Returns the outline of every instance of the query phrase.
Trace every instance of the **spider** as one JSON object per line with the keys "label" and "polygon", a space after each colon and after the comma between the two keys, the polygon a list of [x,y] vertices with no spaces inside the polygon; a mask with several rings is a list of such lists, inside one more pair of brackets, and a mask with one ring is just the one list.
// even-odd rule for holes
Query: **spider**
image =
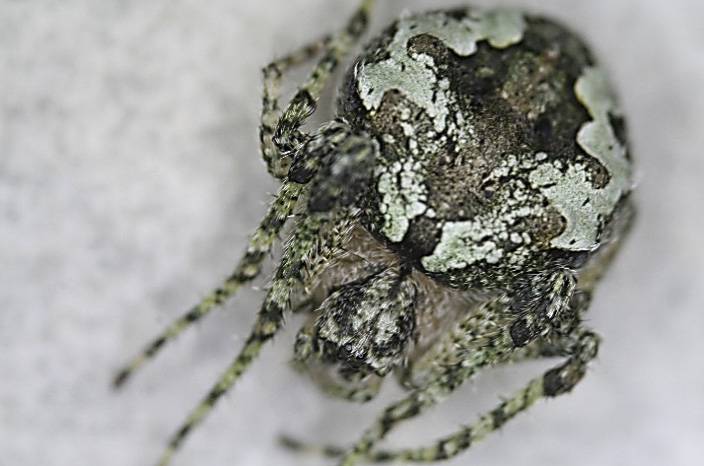
{"label": "spider", "polygon": [[[554,397],[574,389],[597,354],[600,338],[582,322],[596,285],[614,257],[633,221],[632,172],[623,119],[606,77],[581,39],[558,23],[516,10],[463,8],[402,16],[371,41],[347,72],[340,87],[337,117],[311,132],[302,130],[331,76],[366,30],[374,0],[363,0],[343,29],[265,66],[260,136],[262,153],[269,171],[282,185],[233,273],[202,301],[173,323],[115,377],[117,387],[164,345],[257,277],[284,224],[294,223],[256,321],[240,353],[174,435],[158,465],[166,466],[187,436],[254,362],[264,345],[276,335],[288,314],[296,310],[309,316],[294,342],[294,362],[332,395],[361,403],[374,397],[384,379],[393,375],[408,395],[387,407],[349,448],[330,447],[323,450],[343,466],[382,461],[429,462],[454,457],[544,397]],[[394,427],[436,405],[483,368],[548,357],[562,357],[561,363],[536,378],[470,425],[422,447],[384,451],[377,446]],[[279,107],[279,89],[284,73],[317,57],[316,65],[282,112]]]}

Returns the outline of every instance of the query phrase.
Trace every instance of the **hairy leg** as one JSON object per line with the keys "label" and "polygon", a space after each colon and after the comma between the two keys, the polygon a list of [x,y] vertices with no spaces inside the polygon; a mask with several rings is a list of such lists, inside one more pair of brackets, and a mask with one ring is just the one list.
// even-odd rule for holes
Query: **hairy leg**
{"label": "hairy leg", "polygon": [[288,55],[274,61],[262,69],[263,82],[262,110],[260,124],[260,145],[262,154],[270,174],[277,178],[282,179],[287,175],[291,159],[282,160],[278,150],[272,140],[280,114],[279,102],[281,82],[284,74],[292,68],[304,64],[312,59],[329,44],[330,38],[326,36],[299,49]]}
{"label": "hairy leg", "polygon": [[298,90],[277,122],[272,140],[278,151],[277,158],[288,157],[294,153],[307,139],[307,135],[299,130],[309,116],[315,111],[318,99],[325,85],[336,68],[367,28],[370,14],[374,4],[374,0],[362,0],[361,4],[343,29],[329,40],[324,50],[323,55],[304,84]]}
{"label": "hairy leg", "polygon": [[[343,31],[333,38],[310,45],[274,63],[265,69],[264,107],[262,117],[262,146],[270,171],[277,176],[284,177],[283,168],[278,169],[280,148],[271,143],[273,123],[269,121],[276,109],[278,75],[286,69],[310,58],[320,49],[326,51],[324,56],[313,71],[309,79],[296,95],[281,119],[276,124],[277,128],[295,128],[292,132],[297,132],[299,127],[314,108],[315,102],[324,84],[339,60],[364,31],[373,0],[364,0],[356,13]],[[263,262],[277,235],[292,212],[303,189],[301,183],[287,182],[282,187],[269,211],[252,237],[247,251],[231,275],[218,287],[213,290],[200,302],[177,319],[147,345],[143,351],[117,372],[112,385],[117,388],[123,385],[139,367],[156,355],[167,342],[174,339],[190,326],[234,294],[240,287],[258,276]],[[293,134],[289,131],[277,129],[284,141]],[[308,101],[311,106],[301,107],[302,101]]]}
{"label": "hairy leg", "polygon": [[[595,333],[580,327],[576,332],[563,341],[567,361],[549,370],[542,375],[533,379],[494,409],[481,416],[478,421],[436,441],[427,447],[404,449],[396,451],[382,451],[372,452],[366,459],[373,462],[390,462],[399,461],[425,463],[448,459],[456,456],[501,427],[542,398],[554,397],[571,391],[582,379],[586,371],[588,363],[596,357],[600,339]],[[339,450],[327,449],[326,454],[340,454]]]}
{"label": "hairy leg", "polygon": [[246,341],[244,347],[201,402],[191,413],[183,424],[172,437],[159,463],[160,466],[165,466],[193,428],[198,425],[213,408],[219,399],[230,389],[258,355],[263,345],[273,337],[283,325],[284,316],[289,307],[293,293],[310,283],[318,272],[316,268],[322,263],[319,256],[330,255],[340,246],[341,236],[329,233],[328,229],[345,228],[342,224],[348,223],[352,220],[345,212],[336,215],[326,214],[312,215],[302,220],[287,245],[273,281],[258,315],[252,331]]}
{"label": "hairy leg", "polygon": [[[516,318],[507,307],[506,299],[497,299],[478,306],[475,310],[453,326],[419,357],[408,363],[399,375],[400,384],[408,389],[421,389],[429,385],[435,380],[443,376],[449,366],[454,366],[466,359],[466,355],[477,351],[481,352],[499,334],[513,322]],[[520,358],[519,354],[532,350],[534,345],[528,345],[515,351],[505,360]],[[498,365],[504,361],[497,361]]]}
{"label": "hairy leg", "polygon": [[290,216],[304,188],[301,184],[286,182],[281,187],[271,206],[255,232],[250,239],[248,247],[235,269],[220,286],[209,292],[204,299],[173,322],[159,335],[148,344],[145,349],[118,372],[113,381],[113,385],[117,388],[123,385],[137,369],[154,356],[164,347],[166,343],[174,339],[189,327],[207,315],[233,295],[244,284],[251,282],[260,274],[263,263],[271,249],[273,244],[286,221]]}
{"label": "hairy leg", "polygon": [[537,400],[547,397],[554,397],[571,391],[583,377],[588,363],[597,356],[599,340],[597,335],[587,330],[583,330],[569,338],[565,348],[570,355],[568,360],[531,381],[493,410],[484,415],[474,424],[463,428],[457,432],[440,440],[428,447],[404,450],[397,452],[380,452],[374,455],[376,460],[393,461],[430,462],[450,458],[457,455],[502,426],[518,414],[533,405]]}
{"label": "hairy leg", "polygon": [[[395,427],[403,421],[416,416],[445,398],[482,368],[499,364],[510,358],[515,351],[548,334],[554,321],[559,321],[567,309],[574,290],[574,280],[569,271],[559,270],[554,272],[546,283],[542,284],[543,297],[542,301],[531,301],[524,305],[534,307],[523,312],[510,325],[503,321],[508,314],[508,308],[516,305],[515,300],[497,299],[487,303],[486,308],[491,315],[475,321],[471,315],[451,336],[445,349],[437,353],[438,364],[434,364],[434,375],[424,386],[415,390],[405,398],[389,406],[352,448],[348,450],[340,461],[339,466],[352,466],[365,459],[379,442]],[[488,333],[477,332],[475,328],[488,325]],[[479,340],[485,340],[478,346]]]}
{"label": "hairy leg", "polygon": [[[599,339],[597,335],[585,329],[581,329],[564,341],[564,351],[569,358],[567,361],[546,372],[541,376],[533,379],[494,409],[481,416],[478,421],[438,440],[429,446],[396,450],[380,450],[370,452],[364,460],[377,463],[388,462],[405,462],[428,463],[448,459],[456,456],[501,427],[520,413],[526,410],[542,398],[554,397],[571,391],[584,376],[588,363],[596,357],[599,343]],[[347,453],[344,448],[329,446],[315,449],[289,437],[280,439],[286,447],[300,451],[312,451],[331,457],[339,457]]]}
{"label": "hairy leg", "polygon": [[[301,440],[295,436],[286,434],[282,434],[279,438],[280,443],[286,448],[298,453],[307,453],[320,455],[333,458],[340,457],[346,453],[347,448],[335,445],[318,445]],[[547,357],[554,357],[558,355],[553,345],[547,345],[543,340],[538,340],[528,345],[517,349],[513,352],[503,361],[496,364],[499,365],[535,360]],[[415,384],[422,380],[427,380],[430,375],[426,372],[415,367],[402,375],[402,382],[406,382],[408,387],[418,388]],[[371,453],[365,461],[381,462],[400,452],[380,451]],[[333,396],[340,396],[337,392]],[[326,392],[328,387],[323,387]],[[421,372],[414,375],[416,371]],[[380,384],[383,381],[379,379]],[[352,401],[358,401],[353,398]],[[411,385],[411,380],[414,380]]]}
{"label": "hairy leg", "polygon": [[[519,357],[519,353],[527,357],[528,353],[538,353],[533,344],[511,351],[510,337],[506,330],[516,317],[507,309],[506,299],[497,299],[481,305],[476,311],[459,322],[419,359],[409,366],[401,375],[401,382],[404,386],[413,390],[408,398],[394,404],[385,410],[382,416],[365,435],[374,444],[388,433],[394,425],[405,419],[418,415],[424,409],[441,400],[484,365],[493,364],[500,364]],[[311,446],[284,435],[281,439],[285,446],[301,451],[312,451],[334,456],[342,456],[348,449],[333,446],[319,447]],[[503,355],[487,351],[493,342],[499,347],[505,350]],[[502,345],[499,341],[503,335],[504,341]],[[380,436],[372,441],[371,436]]]}
{"label": "hairy leg", "polygon": [[[569,309],[560,313],[559,321],[551,324],[553,331],[544,338],[540,337],[524,346],[517,347],[511,333],[511,314],[506,304],[499,299],[487,304],[460,323],[412,366],[402,379],[406,385],[417,389],[409,397],[387,409],[376,426],[379,430],[375,434],[383,436],[400,420],[417,415],[427,407],[442,399],[480,368],[547,357],[570,357],[567,362],[536,379],[475,424],[441,440],[429,447],[396,451],[373,451],[370,447],[364,457],[358,455],[350,464],[360,460],[379,462],[400,460],[421,462],[438,460],[451,451],[468,447],[467,439],[476,442],[543,396],[554,396],[569,390],[583,374],[587,363],[595,356],[598,339],[594,334],[578,326],[580,316],[588,306],[590,293],[579,291],[570,301]],[[332,457],[350,456],[350,450],[337,446],[315,447],[287,436],[281,438],[284,446],[299,451],[314,452]],[[540,385],[547,380],[551,380],[551,386]],[[565,384],[558,381],[561,376]]]}
{"label": "hairy leg", "polygon": [[[151,341],[143,351],[118,372],[113,382],[114,387],[121,387],[139,367],[156,355],[167,342],[174,339],[190,326],[204,317],[236,292],[240,287],[256,278],[261,271],[263,262],[284,225],[293,213],[299,199],[305,190],[312,191],[312,199],[324,207],[317,211],[331,211],[340,199],[364,185],[364,180],[355,178],[355,183],[345,183],[329,172],[337,159],[343,162],[347,170],[353,171],[355,177],[365,177],[376,155],[376,146],[362,136],[351,133],[349,128],[344,122],[333,120],[320,128],[297,154],[289,177],[282,185],[274,201],[252,237],[245,254],[234,271],[221,286],[210,292],[202,301],[176,320],[161,334]],[[313,179],[322,166],[323,172],[318,179]],[[341,168],[338,177],[343,176],[348,172]],[[305,186],[312,180],[313,187]]]}
{"label": "hairy leg", "polygon": [[[301,291],[305,292],[315,284],[316,277],[332,258],[339,254],[352,226],[358,220],[353,207],[356,190],[369,175],[377,148],[373,142],[359,135],[351,133],[343,122],[334,121],[325,125],[297,153],[296,166],[292,168],[301,193],[305,186],[308,202],[308,208],[284,248],[284,252],[253,329],[240,353],[211,390],[191,414],[173,437],[159,465],[165,466],[192,428],[201,422],[222,395],[231,388],[259,353],[263,345],[275,335],[283,324],[284,313],[290,310],[293,296]],[[355,179],[356,183],[350,186],[341,184],[339,177]],[[337,162],[343,165],[333,177],[329,172]],[[311,211],[311,199],[324,208]],[[329,188],[330,183],[342,186],[341,190]],[[325,175],[318,178],[319,171]]]}

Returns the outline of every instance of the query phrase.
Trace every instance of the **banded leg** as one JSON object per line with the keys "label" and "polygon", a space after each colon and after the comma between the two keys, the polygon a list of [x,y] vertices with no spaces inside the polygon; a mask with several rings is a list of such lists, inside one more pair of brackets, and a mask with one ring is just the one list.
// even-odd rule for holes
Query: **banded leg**
{"label": "banded leg", "polygon": [[[133,372],[157,353],[166,342],[175,338],[189,326],[202,318],[236,292],[239,287],[257,277],[260,273],[262,264],[278,234],[294,210],[299,198],[308,184],[313,179],[315,198],[323,194],[327,212],[340,200],[346,200],[343,195],[339,199],[334,197],[339,192],[326,189],[326,184],[340,181],[330,174],[330,159],[336,157],[345,162],[348,169],[354,171],[356,183],[345,190],[352,194],[364,184],[358,178],[367,175],[376,155],[376,147],[370,142],[360,143],[360,136],[350,133],[350,128],[343,122],[334,120],[321,127],[298,153],[289,177],[284,183],[266,215],[250,240],[249,247],[234,272],[220,287],[215,289],[200,303],[174,322],[159,336],[152,341],[143,352],[118,373],[113,382],[115,387],[123,385]],[[325,177],[322,184],[314,179],[322,164]],[[340,169],[338,176],[347,174],[346,170]]]}
{"label": "banded leg", "polygon": [[113,381],[113,387],[118,388],[123,386],[133,373],[162,349],[166,343],[174,339],[190,326],[204,317],[230,297],[244,284],[250,282],[258,276],[261,271],[262,265],[274,242],[286,221],[291,214],[304,188],[302,184],[286,182],[282,185],[275,199],[255,232],[250,239],[248,247],[244,255],[231,275],[218,287],[212,291],[199,303],[173,322],[159,335],[149,343],[143,351],[118,372]]}
{"label": "banded leg", "polygon": [[[535,302],[531,300],[529,309],[534,309],[533,313],[526,312],[507,326],[505,319],[509,312],[508,308],[516,305],[515,299],[508,301],[502,297],[488,303],[485,309],[489,314],[477,321],[475,316],[471,316],[457,328],[443,344],[447,345],[437,355],[437,363],[432,365],[434,373],[425,386],[417,389],[404,399],[389,406],[353,447],[341,459],[339,466],[352,466],[365,459],[379,442],[395,427],[403,421],[416,416],[446,397],[482,368],[499,364],[509,359],[517,348],[522,348],[539,338],[546,336],[552,327],[554,320],[559,322],[568,308],[574,289],[574,279],[568,271],[556,271],[548,282],[542,285],[545,291],[541,300]],[[481,332],[482,326],[488,326],[485,333]]]}
{"label": "banded leg", "polygon": [[326,45],[323,55],[313,70],[308,79],[298,90],[277,122],[272,140],[278,151],[277,157],[289,157],[305,140],[307,135],[298,130],[315,110],[318,100],[325,85],[340,62],[359,39],[366,29],[369,21],[369,17],[375,1],[371,0],[362,0],[361,4],[343,29],[333,37]]}
{"label": "banded leg", "polygon": [[[493,338],[493,343],[484,347],[479,347],[464,356],[462,361],[458,356],[466,352],[457,347],[458,351],[442,355],[442,362],[437,363],[438,375],[425,386],[415,390],[405,398],[387,407],[380,416],[353,447],[347,451],[339,463],[340,466],[352,466],[366,459],[379,441],[386,437],[389,432],[403,421],[415,417],[442,400],[483,367],[497,364],[509,357],[514,347],[508,331],[505,331]],[[467,342],[473,347],[473,342]],[[455,341],[461,344],[460,339]]]}
{"label": "banded leg", "polygon": [[263,83],[262,109],[259,132],[261,152],[270,174],[277,178],[282,179],[287,175],[290,162],[286,163],[279,156],[279,152],[272,140],[279,117],[280,107],[279,109],[280,88],[283,75],[288,71],[311,60],[329,44],[330,37],[326,36],[299,49],[290,54],[272,62],[262,69]]}
{"label": "banded leg", "polygon": [[[590,362],[598,355],[599,337],[589,330],[579,328],[574,334],[562,340],[559,350],[550,349],[543,355],[550,356],[567,356],[568,360],[534,379],[491,411],[480,417],[477,422],[441,439],[426,447],[397,450],[382,450],[369,452],[363,460],[371,462],[410,462],[425,463],[448,459],[456,456],[501,427],[520,413],[526,410],[541,398],[554,397],[571,391],[583,377]],[[309,451],[319,453],[329,457],[340,457],[346,453],[346,449],[336,446],[312,447],[289,437],[282,437],[282,442],[286,447],[299,451]]]}
{"label": "banded leg", "polygon": [[285,312],[289,310],[292,294],[313,280],[322,262],[318,256],[330,254],[340,246],[336,242],[343,240],[341,236],[333,234],[326,234],[325,230],[351,221],[350,217],[342,214],[337,217],[329,218],[329,214],[317,214],[305,218],[297,228],[285,249],[280,265],[255,322],[253,329],[242,350],[197,407],[192,412],[181,427],[172,437],[158,465],[166,466],[189,433],[200,423],[213,408],[217,402],[235,383],[261,351],[262,346],[274,336],[282,326]]}
{"label": "banded leg", "polygon": [[[499,298],[483,304],[459,322],[421,355],[408,363],[399,374],[399,381],[402,386],[410,390],[421,389],[428,386],[443,376],[449,367],[455,366],[466,359],[467,355],[476,352],[481,352],[517,318],[507,307],[507,299]],[[528,353],[537,352],[534,348],[538,342],[516,349],[506,357],[506,362],[529,357]],[[497,361],[497,365],[504,361]]]}
{"label": "banded leg", "polygon": [[570,355],[568,360],[531,381],[525,386],[503,402],[497,407],[484,415],[475,423],[439,440],[431,446],[397,451],[381,451],[372,453],[368,459],[374,462],[386,462],[399,461],[425,463],[448,459],[456,456],[501,427],[520,413],[526,410],[541,398],[554,397],[571,391],[582,379],[586,372],[587,366],[597,355],[599,343],[599,337],[591,331],[581,330],[579,334],[571,339],[568,349]]}
{"label": "banded leg", "polygon": [[[395,424],[418,414],[424,409],[445,397],[482,366],[489,363],[498,364],[539,353],[534,344],[513,350],[507,329],[515,318],[507,308],[507,299],[500,298],[484,304],[473,313],[457,324],[454,329],[446,334],[420,358],[412,363],[400,374],[400,383],[405,387],[413,390],[409,397],[387,408],[372,429],[368,430],[364,437],[372,444],[384,437]],[[325,455],[338,457],[350,451],[334,446],[319,447],[308,445],[289,436],[282,436],[281,440],[284,446],[295,450],[321,453]],[[504,355],[490,354],[487,349],[496,346],[506,350]],[[359,459],[366,457],[367,453],[359,454]],[[500,344],[497,339],[503,336],[504,341]],[[474,358],[470,364],[461,364],[470,360]],[[494,345],[491,340],[497,340]]]}
{"label": "banded leg", "polygon": [[[326,457],[335,458],[339,457],[345,454],[348,449],[343,447],[334,445],[317,445],[303,441],[294,436],[286,434],[279,435],[279,440],[282,446],[297,453],[307,453],[321,455]],[[518,363],[548,357],[554,357],[558,355],[552,345],[547,345],[543,340],[538,340],[524,347],[517,349],[509,355],[506,359],[497,365],[512,363]],[[385,451],[377,453],[373,451],[367,459],[367,461],[381,462],[383,457],[391,456],[392,452]],[[412,386],[409,381],[412,377],[412,370],[402,374],[401,382],[408,387]],[[423,374],[418,379],[414,380],[413,385],[419,380],[427,380],[427,374]]]}

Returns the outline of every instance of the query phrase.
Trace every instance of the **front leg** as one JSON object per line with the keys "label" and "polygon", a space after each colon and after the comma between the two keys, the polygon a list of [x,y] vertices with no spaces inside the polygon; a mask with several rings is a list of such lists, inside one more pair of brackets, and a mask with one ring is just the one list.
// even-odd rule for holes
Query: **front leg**
{"label": "front leg", "polygon": [[580,329],[563,341],[565,352],[570,355],[565,362],[549,370],[542,375],[533,379],[494,409],[481,416],[477,422],[437,441],[430,446],[396,451],[380,451],[370,454],[369,459],[375,462],[383,462],[400,461],[425,463],[448,459],[456,456],[501,427],[520,413],[526,410],[542,398],[555,397],[570,391],[581,381],[586,371],[588,363],[596,357],[600,340],[596,334],[584,328]]}
{"label": "front leg", "polygon": [[332,257],[339,249],[344,238],[334,233],[339,229],[344,229],[355,220],[345,209],[328,213],[319,213],[302,219],[285,247],[281,261],[249,336],[239,353],[202,400],[193,410],[177,431],[173,435],[159,462],[159,466],[166,466],[189,434],[201,423],[214,407],[217,402],[227,393],[251,365],[259,354],[263,346],[275,336],[283,326],[285,317],[290,309],[291,299],[298,290],[310,286],[326,261],[322,257]]}
{"label": "front leg", "polygon": [[[496,365],[511,358],[516,349],[528,346],[531,342],[548,334],[555,323],[559,322],[566,313],[575,287],[575,281],[570,271],[561,269],[548,274],[549,280],[542,282],[531,282],[532,289],[511,299],[503,297],[486,304],[484,317],[470,316],[442,343],[443,347],[437,354],[438,362],[433,365],[434,371],[426,386],[416,389],[406,398],[389,406],[353,447],[340,459],[339,466],[352,466],[367,458],[378,443],[395,427],[403,421],[416,416],[446,397],[482,368]],[[507,324],[506,316],[516,312],[515,307],[519,304],[524,306],[518,317]],[[476,329],[485,327],[489,333],[477,332]]]}
{"label": "front leg", "polygon": [[[379,450],[370,452],[363,460],[376,463],[399,462],[429,463],[455,457],[500,428],[520,413],[526,410],[542,398],[555,397],[570,391],[582,380],[588,365],[597,355],[600,338],[596,334],[580,326],[570,335],[560,340],[559,347],[563,355],[569,357],[565,362],[549,370],[542,375],[531,380],[522,388],[506,399],[494,409],[484,414],[473,424],[467,426],[450,435],[444,437],[425,447],[396,450]],[[345,449],[333,446],[328,446],[315,450],[329,457],[339,457],[345,454]],[[307,445],[287,437],[282,440],[287,447],[301,451],[311,450]]]}

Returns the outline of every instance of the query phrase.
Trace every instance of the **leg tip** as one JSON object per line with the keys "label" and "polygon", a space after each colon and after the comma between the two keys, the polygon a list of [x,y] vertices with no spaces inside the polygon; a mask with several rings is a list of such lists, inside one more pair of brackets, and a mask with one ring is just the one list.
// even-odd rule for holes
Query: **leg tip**
{"label": "leg tip", "polygon": [[282,447],[289,450],[296,452],[304,451],[305,447],[303,443],[293,437],[286,434],[280,434],[277,438],[277,443]]}
{"label": "leg tip", "polygon": [[117,390],[121,389],[129,378],[130,374],[130,371],[126,369],[123,369],[116,374],[112,381],[111,385],[113,390]]}

